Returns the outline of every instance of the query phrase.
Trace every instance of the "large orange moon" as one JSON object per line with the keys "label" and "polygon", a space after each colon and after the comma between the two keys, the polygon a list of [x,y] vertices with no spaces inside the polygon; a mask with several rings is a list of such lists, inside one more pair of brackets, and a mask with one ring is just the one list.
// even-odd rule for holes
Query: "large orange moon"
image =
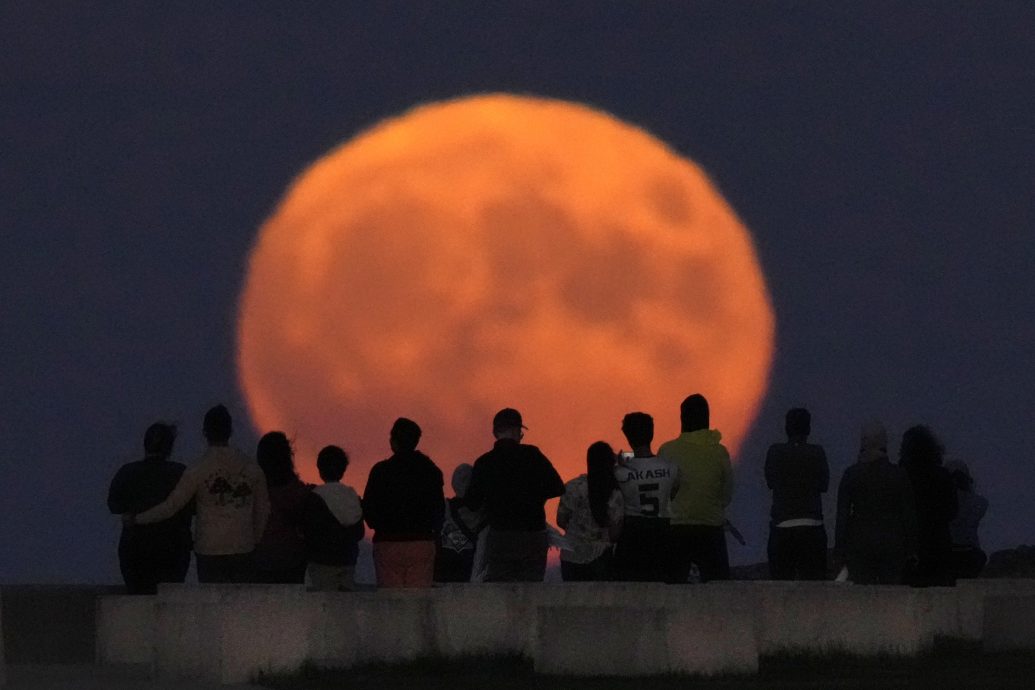
{"label": "large orange moon", "polygon": [[424,428],[421,446],[449,476],[457,464],[471,461],[492,446],[491,418],[503,406],[519,408],[529,429],[524,440],[542,448],[566,480],[584,471],[586,447],[601,438],[624,448],[620,425],[624,413],[640,409],[656,417],[656,444],[678,434],[678,405],[687,394],[701,391],[711,402],[712,421],[734,453],[748,430],[764,394],[773,352],[774,318],[763,275],[748,231],[702,170],[642,129],[584,105],[559,100],[494,93],[423,105],[378,124],[328,153],[299,175],[257,235],[240,301],[238,331],[239,379],[256,428],[283,430],[294,439],[297,464],[305,479],[316,481],[315,453],[326,444],[342,445],[353,461],[344,481],[363,489],[370,466],[389,455],[388,434],[395,417],[411,417]]}

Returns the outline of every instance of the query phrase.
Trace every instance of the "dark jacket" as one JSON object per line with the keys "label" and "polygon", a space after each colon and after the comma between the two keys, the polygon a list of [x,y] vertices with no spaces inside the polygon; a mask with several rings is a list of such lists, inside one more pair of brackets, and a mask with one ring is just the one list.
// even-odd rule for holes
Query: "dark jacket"
{"label": "dark jacket", "polygon": [[[156,458],[149,458],[144,460],[126,464],[118,470],[110,485],[107,502],[112,514],[141,513],[163,502],[177,485],[186,468],[183,464]],[[167,520],[152,524],[124,526],[120,541],[121,547],[141,547],[149,551],[163,551],[167,549],[169,553],[188,551],[192,548],[191,519],[194,509],[191,503]]]}
{"label": "dark jacket", "polygon": [[305,546],[302,533],[303,507],[313,488],[296,479],[277,486],[269,485],[270,514],[262,537],[256,545],[254,557],[259,570],[277,571],[296,568],[305,562]]}
{"label": "dark jacket", "polygon": [[365,532],[364,524],[362,519],[350,525],[342,525],[328,507],[325,501],[317,493],[310,492],[306,499],[303,514],[303,531],[305,539],[307,560],[312,563],[336,566],[355,566],[358,555],[358,542],[363,539]]}
{"label": "dark jacket", "polygon": [[370,473],[362,500],[363,514],[367,524],[375,531],[372,541],[433,541],[437,539],[443,521],[444,511],[443,477],[441,472],[429,457],[418,451],[406,453],[397,453],[390,458],[375,464]]}
{"label": "dark jacket", "polygon": [[511,439],[498,439],[491,450],[475,461],[470,484],[465,495],[467,506],[473,510],[483,510],[488,525],[496,530],[517,531],[540,531],[546,528],[544,503],[549,499],[564,494],[564,484],[552,464],[537,447],[523,444]]}
{"label": "dark jacket", "polygon": [[767,484],[773,493],[771,517],[774,524],[793,519],[823,519],[822,496],[829,488],[829,469],[824,450],[821,446],[802,442],[772,444],[768,451],[765,463],[765,473]]}
{"label": "dark jacket", "polygon": [[917,524],[912,489],[909,479],[904,470],[884,459],[856,463],[845,470],[839,485],[835,537],[835,548],[844,555],[854,555],[892,560],[904,559],[917,551]]}

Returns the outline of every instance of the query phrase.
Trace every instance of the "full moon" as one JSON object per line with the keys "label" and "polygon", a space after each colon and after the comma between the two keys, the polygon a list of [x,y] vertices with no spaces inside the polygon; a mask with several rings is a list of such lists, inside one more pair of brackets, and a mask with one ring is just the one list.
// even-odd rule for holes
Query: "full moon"
{"label": "full moon", "polygon": [[584,471],[586,447],[600,439],[627,448],[619,427],[624,413],[642,410],[655,416],[655,445],[679,434],[678,407],[684,396],[700,391],[711,402],[711,421],[733,453],[749,429],[766,388],[773,350],[774,316],[750,234],[702,170],[642,129],[579,103],[496,93],[422,105],[378,124],[331,151],[299,176],[257,235],[240,300],[238,328],[238,376],[254,423],[260,431],[282,430],[293,439],[302,478],[316,482],[315,455],[327,443],[343,446],[352,460],[344,481],[363,489],[370,466],[389,455],[388,432],[396,417],[410,417],[423,427],[422,446],[446,476],[492,447],[491,418],[502,406],[519,408],[528,427],[524,442],[540,446],[566,480]]}

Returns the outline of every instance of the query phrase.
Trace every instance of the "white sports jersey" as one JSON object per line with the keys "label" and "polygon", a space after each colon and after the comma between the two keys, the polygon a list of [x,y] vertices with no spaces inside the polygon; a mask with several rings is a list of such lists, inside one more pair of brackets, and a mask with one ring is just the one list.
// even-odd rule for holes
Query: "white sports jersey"
{"label": "white sports jersey", "polygon": [[678,469],[672,462],[657,456],[625,458],[615,469],[615,475],[624,500],[625,512],[626,516],[669,518],[671,515],[669,505],[673,489],[678,483]]}

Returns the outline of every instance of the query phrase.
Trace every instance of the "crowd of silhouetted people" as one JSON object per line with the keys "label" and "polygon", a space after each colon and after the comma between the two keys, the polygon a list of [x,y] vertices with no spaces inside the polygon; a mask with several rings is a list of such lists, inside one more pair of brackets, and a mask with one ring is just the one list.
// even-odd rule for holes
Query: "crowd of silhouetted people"
{"label": "crowd of silhouetted people", "polygon": [[[322,484],[311,486],[298,478],[290,438],[278,430],[261,436],[253,458],[229,444],[234,426],[228,409],[220,404],[206,412],[202,429],[208,448],[190,468],[170,460],[178,430],[158,421],[144,433],[144,459],[121,466],[111,483],[107,505],[124,520],[117,554],[128,592],[153,594],[160,582],[184,582],[193,551],[198,582],[306,583],[317,591],[354,590],[359,544],[370,527],[377,587],[427,587],[436,582],[542,582],[550,546],[559,547],[561,574],[565,581],[640,581],[676,584],[730,579],[727,534],[743,540],[725,516],[733,495],[733,468],[719,431],[711,428],[708,401],[696,393],[680,404],[681,434],[654,449],[654,418],[643,412],[629,412],[620,427],[632,450],[618,453],[602,440],[587,447],[586,472],[565,483],[539,447],[523,443],[526,427],[519,411],[504,407],[492,419],[493,446],[471,464],[460,464],[451,477],[453,496],[446,500],[442,471],[418,448],[423,430],[412,419],[398,418],[389,432],[390,457],[372,466],[362,497],[343,481],[349,464],[347,452],[334,444],[321,449],[315,461]],[[915,426],[903,433],[897,465],[889,459],[887,431],[877,421],[863,425],[857,461],[845,470],[838,487],[833,559],[830,555],[822,498],[831,481],[824,448],[809,442],[811,415],[798,407],[786,414],[787,441],[770,446],[765,461],[765,478],[772,495],[768,556],[771,579],[839,579],[861,584],[953,585],[957,578],[977,576],[987,560],[978,540],[978,525],[987,508],[964,462],[944,462],[943,446],[927,426]],[[547,524],[545,504],[558,496],[557,530]]]}

